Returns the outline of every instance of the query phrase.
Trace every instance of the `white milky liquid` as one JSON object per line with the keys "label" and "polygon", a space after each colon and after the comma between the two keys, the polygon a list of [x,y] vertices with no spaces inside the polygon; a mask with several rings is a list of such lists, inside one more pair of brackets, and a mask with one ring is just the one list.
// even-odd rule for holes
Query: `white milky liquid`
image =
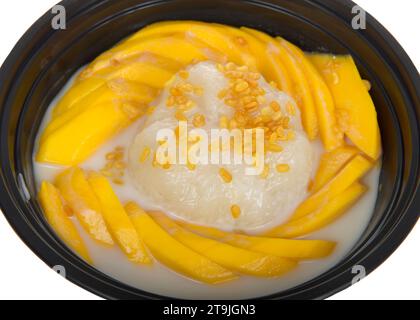
{"label": "white milky liquid", "polygon": [[[380,162],[363,178],[363,182],[369,189],[358,202],[339,219],[326,227],[304,238],[313,239],[328,240],[337,242],[336,250],[328,257],[323,259],[301,261],[297,268],[282,277],[274,278],[261,278],[242,276],[237,280],[223,284],[215,285],[202,284],[178,274],[156,261],[152,266],[144,266],[131,263],[117,247],[111,248],[102,247],[92,240],[86,232],[81,228],[76,219],[73,220],[77,226],[87,246],[95,267],[104,273],[124,283],[148,292],[177,298],[190,299],[242,299],[258,297],[277,293],[308,281],[332,268],[349,252],[361,236],[367,226],[372,214],[377,196],[380,170]],[[140,119],[123,132],[101,147],[93,156],[79,166],[86,169],[98,170],[105,165],[105,155],[117,146],[125,146],[126,151],[144,120]],[[134,200],[147,210],[160,210],[159,205],[139,198],[139,192],[131,185],[127,182],[123,186],[113,185],[115,191],[123,203],[130,200]],[[33,161],[36,182],[38,187],[43,180],[52,181],[57,173],[63,170],[63,167],[41,164]],[[55,104],[71,85],[74,79],[73,77],[51,104],[45,116],[40,132],[49,120],[51,111]],[[321,143],[319,141],[312,144],[316,154],[314,168],[315,173],[322,150]]]}

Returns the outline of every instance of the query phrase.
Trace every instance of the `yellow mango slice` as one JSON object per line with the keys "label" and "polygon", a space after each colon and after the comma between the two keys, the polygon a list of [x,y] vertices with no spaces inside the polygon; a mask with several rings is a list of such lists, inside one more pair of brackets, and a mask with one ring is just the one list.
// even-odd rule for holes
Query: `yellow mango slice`
{"label": "yellow mango slice", "polygon": [[[93,75],[89,66],[80,73],[75,82],[57,103],[52,112],[52,118],[62,114],[75,105],[91,105],[93,99],[100,99],[104,100],[108,96],[102,97],[102,92],[97,91],[107,88],[109,92],[122,97],[127,94],[136,95],[141,95],[140,99],[150,103],[156,96],[158,92],[150,86],[160,87],[178,71],[182,68],[182,65],[159,56],[142,52],[140,55],[135,56],[116,65],[112,64]],[[125,80],[125,84],[121,85],[123,80]],[[87,103],[81,101],[85,99]],[[135,88],[132,92],[131,88]]]}
{"label": "yellow mango slice", "polygon": [[225,282],[238,278],[232,272],[222,267],[185,246],[173,238],[165,231],[146,213],[133,202],[126,204],[125,209],[133,223],[139,235],[153,255],[157,259],[162,263],[171,269],[193,279],[210,284],[216,284]]}
{"label": "yellow mango slice", "polygon": [[134,35],[126,40],[128,44],[141,39],[155,37],[163,37],[181,34],[188,39],[194,38],[206,44],[210,48],[227,55],[229,61],[242,65],[247,61],[247,57],[233,45],[229,38],[223,33],[214,28],[214,24],[195,21],[166,21],[152,24],[142,29]]}
{"label": "yellow mango slice", "polygon": [[157,65],[152,64],[147,62],[137,60],[133,61],[125,62],[120,65],[116,67],[111,66],[111,67],[104,68],[96,72],[95,75],[100,77],[109,78],[115,77],[120,78],[131,81],[135,81],[154,88],[159,89],[163,88],[167,82],[171,79],[176,72],[166,70]]}
{"label": "yellow mango slice", "polygon": [[328,86],[333,96],[336,105],[338,122],[347,137],[363,152],[368,156],[375,160],[379,158],[381,150],[380,134],[375,107],[367,89],[361,78],[353,59],[350,55],[341,56],[337,56],[325,54],[312,54],[308,56],[310,60],[320,72]]}
{"label": "yellow mango slice", "polygon": [[189,38],[187,42],[185,36],[170,36],[166,37],[152,38],[141,39],[137,41],[129,42],[124,42],[103,54],[90,64],[87,72],[94,74],[99,70],[114,64],[118,64],[120,60],[123,60],[142,52],[146,52],[162,56],[163,57],[175,60],[185,66],[190,64],[195,61],[212,60],[219,61],[223,61],[223,54],[209,48],[203,43],[197,39]]}
{"label": "yellow mango slice", "polygon": [[344,166],[347,163],[355,156],[359,153],[358,149],[352,146],[343,146],[338,148],[333,151],[323,154],[320,160],[320,163],[318,168],[314,179],[310,189],[311,192],[316,192],[320,189],[333,178],[336,176],[336,175]]}
{"label": "yellow mango slice", "polygon": [[199,236],[182,228],[168,217],[161,213],[150,213],[153,219],[173,237],[184,245],[201,254],[218,264],[226,268],[245,274],[264,277],[270,277],[279,276],[293,269],[298,264],[295,260],[283,258],[251,251]]}
{"label": "yellow mango slice", "polygon": [[300,64],[307,78],[315,105],[315,109],[317,114],[320,136],[324,146],[327,151],[331,151],[344,143],[343,134],[338,125],[336,118],[334,102],[328,87],[321,76],[316,69],[305,56],[305,54],[297,47],[283,38],[280,42],[288,51]]}
{"label": "yellow mango slice", "polygon": [[224,25],[218,24],[214,24],[213,27],[221,33],[225,34],[228,38],[231,45],[234,48],[239,52],[242,52],[243,58],[243,64],[248,66],[251,70],[257,70],[264,75],[264,77],[270,81],[273,80],[274,75],[272,67],[271,62],[266,60],[267,53],[264,42],[250,34],[240,29]]}
{"label": "yellow mango slice", "polygon": [[99,202],[86,179],[84,172],[80,168],[72,167],[57,175],[55,183],[61,194],[78,219],[81,225],[91,237],[102,244],[109,245],[113,245],[114,243],[103,218],[101,212],[101,208]]}
{"label": "yellow mango slice", "polygon": [[53,109],[52,114],[52,118],[60,114],[64,111],[68,109],[74,104],[100,87],[107,81],[101,78],[96,78],[92,77],[88,81],[84,81],[79,83],[74,83],[64,95],[59,100],[57,104]]}
{"label": "yellow mango slice", "polygon": [[225,232],[215,228],[195,225],[185,222],[178,222],[179,225],[188,230],[203,236],[211,238],[225,243],[252,251],[260,252],[265,254],[278,256],[283,258],[304,259],[314,259],[323,258],[331,254],[334,249],[336,244],[330,241],[316,240],[295,240],[243,235],[243,234]]}
{"label": "yellow mango slice", "polygon": [[[146,104],[154,100],[158,92],[157,90],[148,85],[120,77],[113,78],[110,75],[108,78],[104,77],[102,84],[94,88],[89,88],[89,93],[78,98],[73,99],[70,103],[66,104],[59,102],[53,110],[52,120],[53,119],[57,118],[71,109],[76,109],[80,110],[99,103],[116,99],[123,100],[138,101]],[[72,94],[73,91],[79,84],[91,82],[92,77],[79,83],[71,88],[68,93]]]}
{"label": "yellow mango slice", "polygon": [[[102,144],[122,129],[128,126],[138,115],[142,109],[135,105],[128,103],[121,103],[117,101],[97,105],[86,109],[82,111],[73,118],[55,130],[40,141],[39,148],[36,157],[36,161],[40,162],[63,165],[75,165],[87,159]],[[98,114],[100,118],[98,122]]]}
{"label": "yellow mango slice", "polygon": [[272,237],[293,238],[304,236],[320,229],[326,226],[337,219],[349,209],[360,197],[368,189],[363,185],[357,182],[356,182],[343,192],[328,202],[318,210],[299,219],[293,220],[277,227],[265,234]]}
{"label": "yellow mango slice", "polygon": [[264,33],[250,28],[243,27],[240,29],[252,35],[261,41],[265,44],[264,53],[264,59],[261,59],[261,63],[266,63],[269,70],[270,76],[267,76],[267,79],[275,82],[281,90],[293,97],[293,93],[291,80],[289,76],[286,68],[283,63],[279,57],[276,53],[278,49],[279,45],[273,38]]}
{"label": "yellow mango slice", "polygon": [[39,193],[39,200],[45,216],[49,224],[63,241],[73,250],[88,263],[93,263],[86,247],[75,226],[65,211],[61,196],[58,190],[49,182],[43,181]]}
{"label": "yellow mango slice", "polygon": [[152,262],[141,239],[140,239],[134,226],[117,196],[114,192],[111,185],[107,179],[100,174],[95,172],[90,172],[88,176],[88,181],[92,189],[99,201],[106,224],[114,239],[117,242],[121,249],[132,262],[146,264],[151,264]]}
{"label": "yellow mango slice", "polygon": [[327,204],[330,201],[345,190],[360,178],[372,168],[373,163],[361,155],[357,155],[327,184],[300,204],[292,216],[291,220],[299,219],[313,212]]}
{"label": "yellow mango slice", "polygon": [[[182,69],[185,65],[169,57],[162,56],[158,54],[146,51],[139,51],[139,52],[129,56],[127,58],[116,60],[112,60],[106,65],[105,65],[94,72],[90,65],[85,68],[76,78],[76,84],[90,78],[102,78],[111,79],[119,77],[118,75],[121,69],[127,68],[134,63],[139,62],[143,63],[147,63],[151,65],[173,74]],[[140,73],[138,77],[143,77]]]}
{"label": "yellow mango slice", "polygon": [[301,111],[302,123],[305,130],[309,138],[312,140],[316,138],[319,130],[316,109],[308,81],[305,75],[305,71],[300,62],[290,51],[284,39],[278,37],[277,40],[280,45],[276,48],[276,52],[286,68],[291,79],[293,86],[294,98]]}
{"label": "yellow mango slice", "polygon": [[[122,103],[126,101],[136,103],[140,105],[146,105],[152,101],[157,94],[156,90],[143,84],[122,79],[116,79],[104,83],[103,85],[98,88],[71,105],[58,105],[54,110],[54,115],[43,131],[40,140],[41,142],[50,134],[70,121],[86,109],[99,104],[112,104],[118,102]],[[97,118],[100,118],[102,115],[98,113]]]}

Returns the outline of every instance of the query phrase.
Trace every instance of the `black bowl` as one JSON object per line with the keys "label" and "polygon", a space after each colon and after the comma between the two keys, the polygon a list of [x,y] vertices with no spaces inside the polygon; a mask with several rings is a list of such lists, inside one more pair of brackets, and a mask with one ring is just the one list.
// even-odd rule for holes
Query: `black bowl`
{"label": "black bowl", "polygon": [[418,220],[420,210],[419,171],[419,144],[420,94],[419,75],[409,58],[393,37],[375,20],[368,14],[366,30],[353,30],[351,26],[353,2],[341,0],[307,0],[303,1],[272,0],[268,1],[208,0],[143,1],[138,0],[68,0],[62,2],[67,11],[67,30],[54,30],[51,26],[52,13],[47,13],[32,26],[17,44],[1,68],[0,77],[0,144],[1,178],[0,187],[2,211],[19,236],[48,266],[63,265],[69,280],[90,291],[105,298],[164,298],[126,285],[107,276],[84,262],[71,252],[55,234],[44,219],[36,199],[32,162],[35,136],[46,108],[57,93],[76,70],[129,34],[150,23],[163,20],[188,19],[216,22],[238,26],[254,27],[274,35],[280,35],[309,51],[320,51],[352,54],[363,77],[371,81],[373,98],[377,107],[383,142],[383,164],[380,180],[380,189],[374,214],[362,237],[347,256],[333,268],[314,279],[291,289],[263,298],[278,299],[318,299],[325,298],[349,286],[353,277],[352,266],[363,265],[368,273],[381,264],[401,243]]}

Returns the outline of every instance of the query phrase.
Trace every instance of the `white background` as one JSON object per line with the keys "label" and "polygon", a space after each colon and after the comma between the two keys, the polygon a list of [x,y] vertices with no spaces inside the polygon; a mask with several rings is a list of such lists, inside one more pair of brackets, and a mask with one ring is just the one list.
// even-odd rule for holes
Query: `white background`
{"label": "white background", "polygon": [[[10,227],[1,213],[0,216],[0,299],[98,299],[96,296],[76,286],[53,272],[25,246]],[[420,226],[419,223],[400,247],[385,263],[363,280],[350,288],[335,295],[330,299],[420,299],[420,257],[419,253],[420,235]],[[420,51],[417,34],[420,29],[418,13],[420,8],[419,1],[407,0],[394,1],[372,0],[357,0],[355,1],[382,23],[399,41],[419,69],[420,59]],[[20,37],[38,18],[55,4],[54,0],[15,0],[11,1],[0,1],[0,63],[2,63]]]}

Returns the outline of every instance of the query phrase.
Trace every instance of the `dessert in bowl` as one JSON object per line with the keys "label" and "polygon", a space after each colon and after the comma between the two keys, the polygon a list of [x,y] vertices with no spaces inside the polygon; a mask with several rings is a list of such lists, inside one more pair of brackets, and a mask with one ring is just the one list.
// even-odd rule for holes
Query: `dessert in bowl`
{"label": "dessert in bowl", "polygon": [[183,298],[246,298],[265,295],[290,288],[313,278],[335,265],[353,247],[368,224],[376,200],[380,167],[381,142],[375,107],[369,94],[370,81],[362,79],[351,56],[306,52],[281,37],[276,38],[257,30],[195,21],[170,21],[149,25],[104,53],[78,72],[50,106],[39,131],[34,158],[35,177],[39,186],[39,198],[47,220],[65,243],[82,258],[100,270],[123,282],[153,293]]}

